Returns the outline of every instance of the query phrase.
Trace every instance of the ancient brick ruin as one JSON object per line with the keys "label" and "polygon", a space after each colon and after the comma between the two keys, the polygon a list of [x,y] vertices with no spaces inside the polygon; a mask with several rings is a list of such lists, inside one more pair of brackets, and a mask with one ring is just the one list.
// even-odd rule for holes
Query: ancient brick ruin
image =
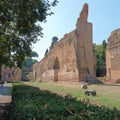
{"label": "ancient brick ruin", "polygon": [[39,62],[33,65],[33,72],[35,80],[38,81],[42,80],[42,81],[46,80],[51,81],[86,81],[90,76],[95,77],[96,72],[95,67],[95,57],[93,52],[92,35],[92,23],[87,22],[88,12],[88,5],[89,4],[85,3],[76,24],[76,29],[69,33],[64,35],[64,36],[60,41],[56,42],[52,49],[52,50],[49,51],[48,55]]}
{"label": "ancient brick ruin", "polygon": [[107,75],[106,75],[108,80],[113,81],[111,82],[115,82],[119,81],[120,83],[120,29],[115,30],[113,31],[108,39],[108,44],[106,50],[106,61]]}
{"label": "ancient brick ruin", "polygon": [[9,82],[16,81],[21,81],[21,69],[14,67],[10,67],[3,65],[2,64],[1,75],[1,81],[5,81]]}

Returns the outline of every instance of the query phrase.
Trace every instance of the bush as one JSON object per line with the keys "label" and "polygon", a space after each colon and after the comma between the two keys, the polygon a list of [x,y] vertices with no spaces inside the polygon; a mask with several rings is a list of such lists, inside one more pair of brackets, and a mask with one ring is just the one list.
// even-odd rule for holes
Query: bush
{"label": "bush", "polygon": [[23,85],[14,85],[13,88],[12,95],[11,114],[10,120],[52,120],[119,120],[118,114],[119,116],[120,114],[120,112],[116,109],[111,109],[97,106],[88,104],[82,101],[77,101],[76,98],[72,98],[70,95],[66,96],[63,97],[56,94],[52,93],[48,91],[38,90],[40,89],[31,86]]}

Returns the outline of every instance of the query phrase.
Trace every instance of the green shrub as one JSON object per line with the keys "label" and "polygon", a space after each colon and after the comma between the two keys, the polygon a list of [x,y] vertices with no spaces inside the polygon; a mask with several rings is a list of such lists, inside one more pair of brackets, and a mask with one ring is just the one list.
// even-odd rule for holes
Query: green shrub
{"label": "green shrub", "polygon": [[119,118],[120,112],[116,109],[111,109],[88,104],[82,101],[77,101],[74,97],[73,99],[70,95],[66,96],[63,97],[56,94],[52,93],[48,91],[38,90],[40,89],[31,86],[23,85],[13,85],[12,97],[11,112],[11,116],[10,120],[119,120]]}

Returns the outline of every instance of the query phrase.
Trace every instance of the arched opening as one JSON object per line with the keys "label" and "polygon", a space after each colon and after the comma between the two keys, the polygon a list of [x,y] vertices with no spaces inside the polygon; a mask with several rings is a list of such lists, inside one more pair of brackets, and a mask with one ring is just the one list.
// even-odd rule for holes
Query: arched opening
{"label": "arched opening", "polygon": [[59,62],[58,56],[57,58],[56,56],[53,67],[54,71],[54,82],[58,82],[58,72],[60,67]]}

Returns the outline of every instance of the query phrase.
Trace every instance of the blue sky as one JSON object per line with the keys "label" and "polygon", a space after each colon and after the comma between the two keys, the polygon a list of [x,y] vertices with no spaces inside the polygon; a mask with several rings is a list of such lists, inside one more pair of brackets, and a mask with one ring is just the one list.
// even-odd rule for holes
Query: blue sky
{"label": "blue sky", "polygon": [[120,0],[59,0],[59,2],[57,6],[51,9],[54,13],[54,15],[50,16],[47,17],[47,21],[46,23],[42,23],[41,25],[43,29],[43,31],[42,31],[44,35],[43,38],[40,38],[40,41],[33,45],[33,50],[37,52],[39,56],[38,60],[42,59],[44,56],[46,50],[51,44],[51,40],[53,36],[57,36],[60,40],[64,35],[64,34],[68,33],[75,29],[77,19],[79,16],[80,12],[82,9],[84,3],[88,3],[89,7],[88,20],[89,23],[90,21],[93,25],[93,43],[100,44],[101,44],[103,40],[107,40],[113,30],[120,28]]}

